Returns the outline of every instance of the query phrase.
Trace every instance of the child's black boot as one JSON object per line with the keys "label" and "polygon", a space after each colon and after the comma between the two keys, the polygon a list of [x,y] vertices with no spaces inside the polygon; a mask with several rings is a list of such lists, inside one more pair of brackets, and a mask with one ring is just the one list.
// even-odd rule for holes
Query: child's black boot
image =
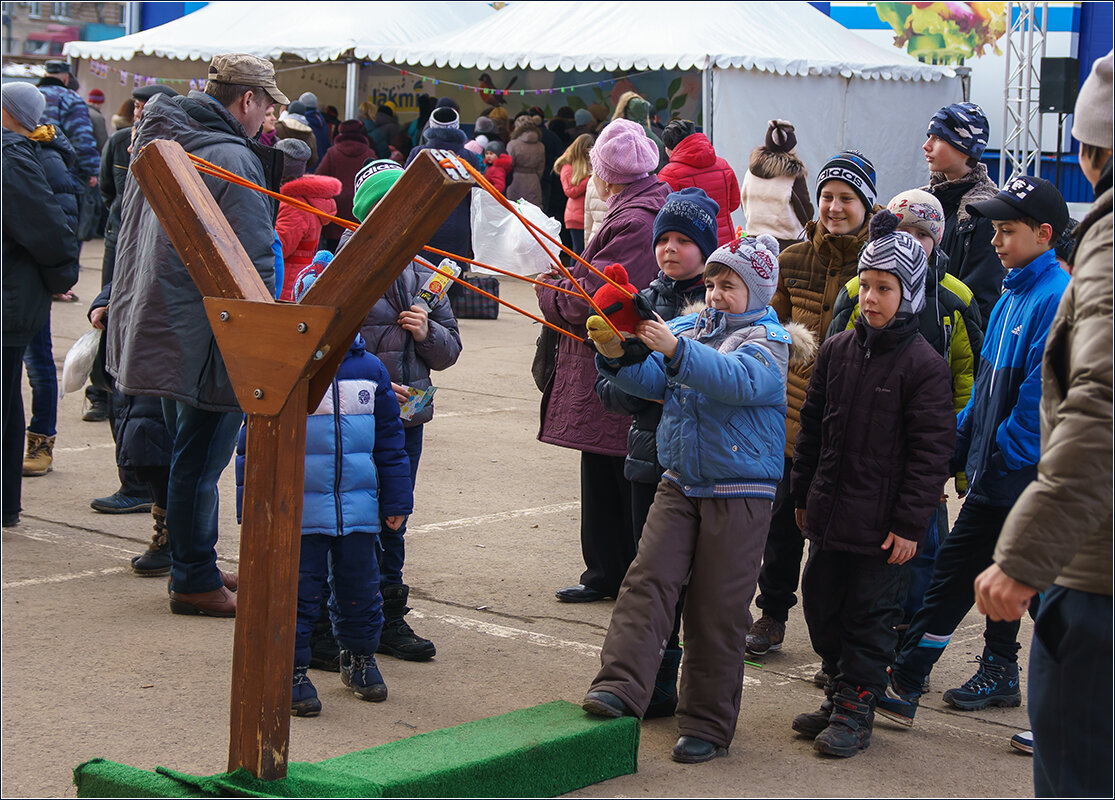
{"label": "child's black boot", "polygon": [[829,681],[825,687],[825,698],[817,711],[803,713],[796,716],[792,723],[792,729],[810,739],[814,739],[829,726],[832,713],[834,709],[833,697],[834,685]]}
{"label": "child's black boot", "polygon": [[384,621],[377,652],[408,661],[428,661],[436,655],[435,645],[429,640],[416,635],[406,621],[404,616],[411,610],[407,605],[409,587],[404,584],[381,586]]}
{"label": "child's black boot", "polygon": [[322,707],[316,689],[307,675],[308,665],[296,665],[294,669],[292,688],[291,714],[295,716],[303,716],[307,717],[316,716],[320,713]]}
{"label": "child's black boot", "polygon": [[820,753],[845,758],[853,756],[869,746],[874,717],[875,695],[870,691],[855,688],[842,683],[838,690],[832,697],[834,707],[827,727],[817,735],[814,741],[814,748]]}
{"label": "child's black boot", "polygon": [[644,715],[646,719],[673,716],[675,713],[678,701],[677,682],[682,653],[680,648],[674,649],[665,649],[656,677],[651,700]]}

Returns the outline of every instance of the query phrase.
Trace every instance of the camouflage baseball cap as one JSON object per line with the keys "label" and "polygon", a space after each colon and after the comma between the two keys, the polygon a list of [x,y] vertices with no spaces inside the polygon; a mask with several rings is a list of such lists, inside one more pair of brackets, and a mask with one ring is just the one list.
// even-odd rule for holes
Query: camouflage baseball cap
{"label": "camouflage baseball cap", "polygon": [[288,105],[291,101],[278,89],[275,79],[275,71],[271,62],[248,54],[222,54],[214,57],[209,66],[207,80],[216,83],[237,84],[247,86],[258,86],[265,89],[274,102]]}

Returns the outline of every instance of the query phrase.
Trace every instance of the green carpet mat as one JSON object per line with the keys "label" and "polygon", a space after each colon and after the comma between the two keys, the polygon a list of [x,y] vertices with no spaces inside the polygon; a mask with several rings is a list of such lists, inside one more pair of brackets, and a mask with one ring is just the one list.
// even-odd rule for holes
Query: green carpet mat
{"label": "green carpet mat", "polygon": [[308,797],[552,797],[637,770],[639,720],[629,717],[606,721],[591,717],[574,704],[557,701],[415,736],[315,763],[290,762],[286,779],[268,782],[255,779],[245,770],[206,777],[193,776],[160,767],[154,773],[101,759],[84,762],[73,771],[79,797],[195,797],[234,796]]}

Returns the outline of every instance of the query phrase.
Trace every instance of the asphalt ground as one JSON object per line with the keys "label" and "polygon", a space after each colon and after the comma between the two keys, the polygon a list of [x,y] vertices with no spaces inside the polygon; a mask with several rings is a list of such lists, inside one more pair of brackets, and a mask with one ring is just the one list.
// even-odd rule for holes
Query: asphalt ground
{"label": "asphalt ground", "polygon": [[[461,320],[464,351],[457,366],[437,375],[436,414],[426,431],[414,513],[410,523],[405,580],[411,585],[412,625],[435,643],[439,654],[429,663],[409,663],[382,656],[378,659],[391,695],[385,703],[363,703],[342,687],[336,674],[310,672],[325,706],[320,717],[291,720],[291,759],[313,762],[420,733],[558,699],[579,702],[595,673],[613,602],[572,605],[557,603],[553,591],[575,582],[580,573],[578,453],[537,442],[539,395],[529,374],[538,325],[504,308],[496,321]],[[165,581],[132,575],[128,558],[144,550],[152,532],[148,514],[106,515],[91,511],[89,501],[117,489],[109,424],[82,422],[80,393],[61,398],[53,472],[23,481],[23,522],[2,532],[2,743],[0,791],[4,796],[73,796],[72,768],[97,756],[147,769],[161,765],[201,775],[224,771],[227,759],[233,621],[170,614]],[[870,748],[849,761],[821,757],[789,728],[794,715],[817,708],[822,694],[811,682],[820,662],[810,647],[799,604],[792,609],[784,648],[747,670],[737,734],[728,756],[704,765],[682,766],[668,758],[678,732],[671,718],[643,723],[638,773],[581,789],[575,797],[714,796],[879,797],[1032,796],[1031,759],[1009,748],[1009,736],[1028,727],[1025,707],[962,713],[943,704],[940,694],[970,678],[982,646],[983,619],[973,612],[965,619],[939,664],[912,730],[878,719]],[[101,241],[84,246],[78,304],[53,304],[54,355],[60,370],[68,348],[87,328],[86,305],[99,291]],[[236,568],[239,542],[232,468],[223,474],[219,552],[222,568]],[[504,278],[502,295],[528,310],[536,309],[532,287]],[[1021,631],[1025,667],[1032,627],[1027,618]]]}

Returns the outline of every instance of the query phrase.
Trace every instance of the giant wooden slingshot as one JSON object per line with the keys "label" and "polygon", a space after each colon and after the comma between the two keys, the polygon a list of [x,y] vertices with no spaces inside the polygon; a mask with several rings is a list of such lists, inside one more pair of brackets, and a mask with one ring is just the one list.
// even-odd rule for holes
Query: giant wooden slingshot
{"label": "giant wooden slingshot", "polygon": [[229,771],[243,767],[265,780],[285,778],[287,767],[307,411],[318,404],[366,315],[475,182],[451,153],[424,150],[372,211],[343,250],[297,304],[276,304],[185,151],[175,142],[160,140],[148,144],[130,166],[132,173],[198,287],[240,405],[248,417],[247,458],[251,467],[245,478],[231,692]]}

